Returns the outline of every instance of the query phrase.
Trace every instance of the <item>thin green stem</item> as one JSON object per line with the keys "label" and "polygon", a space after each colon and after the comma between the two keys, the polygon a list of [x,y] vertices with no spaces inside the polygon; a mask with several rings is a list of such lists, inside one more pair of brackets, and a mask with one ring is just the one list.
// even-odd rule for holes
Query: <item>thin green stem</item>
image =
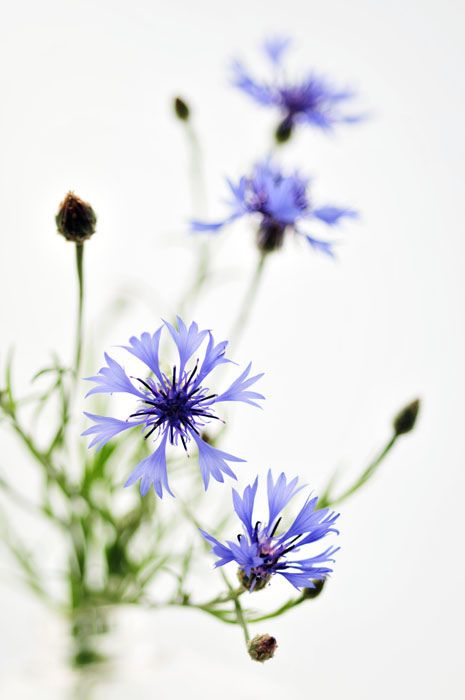
{"label": "thin green stem", "polygon": [[[189,172],[192,206],[192,210],[195,217],[206,216],[206,191],[204,179],[202,154],[200,144],[195,130],[190,121],[185,123],[185,130],[187,138],[189,151]],[[196,270],[192,284],[187,289],[178,307],[181,316],[186,313],[187,307],[192,305],[196,300],[209,276],[210,268],[210,250],[209,239],[198,240]]]}
{"label": "thin green stem", "polygon": [[58,470],[51,462],[50,456],[44,455],[42,451],[37,448],[32,439],[21,427],[15,416],[11,416],[13,428],[29,451],[44,468],[47,477],[57,483],[64,495],[69,498],[73,496],[73,490],[66,477],[63,472]]}
{"label": "thin green stem", "polygon": [[189,150],[189,156],[190,160],[189,169],[192,201],[193,211],[196,216],[204,215],[206,207],[206,192],[204,178],[202,152],[197,134],[190,121],[185,123]]}
{"label": "thin green stem", "polygon": [[277,617],[281,615],[294,607],[299,605],[306,600],[306,596],[302,595],[298,597],[290,600],[275,610],[271,612],[257,617],[249,618],[248,621],[250,623],[254,623],[259,622]]}
{"label": "thin green stem", "polygon": [[267,253],[262,251],[259,256],[257,263],[237,316],[229,336],[231,344],[237,343],[249,319],[257,293],[263,274]]}
{"label": "thin green stem", "polygon": [[246,620],[239,599],[240,595],[244,592],[244,588],[234,589],[232,586],[223,570],[220,570],[220,573],[232,597],[234,605],[236,616],[236,620],[243,630],[246,647],[250,639]]}
{"label": "thin green stem", "polygon": [[83,243],[76,243],[76,266],[78,281],[78,306],[76,331],[74,369],[76,379],[78,377],[81,361],[83,338],[83,322],[84,300],[84,271],[83,267],[84,245]]}
{"label": "thin green stem", "polygon": [[238,598],[237,595],[234,599],[234,603],[236,614],[236,618],[238,623],[242,628],[244,634],[245,644],[248,645],[250,638],[246,620],[243,613],[242,607]]}
{"label": "thin green stem", "polygon": [[29,512],[34,512],[38,514],[43,515],[65,528],[68,528],[68,523],[53,512],[48,508],[35,503],[27,498],[23,494],[12,487],[7,480],[0,476],[0,489],[20,506]]}
{"label": "thin green stem", "polygon": [[337,497],[331,496],[331,490],[334,479],[331,480],[320,500],[319,507],[333,506],[342,502],[364,485],[367,481],[371,479],[380,465],[391,450],[396,442],[398,435],[394,434],[382,449],[364,470],[351,486],[350,486]]}

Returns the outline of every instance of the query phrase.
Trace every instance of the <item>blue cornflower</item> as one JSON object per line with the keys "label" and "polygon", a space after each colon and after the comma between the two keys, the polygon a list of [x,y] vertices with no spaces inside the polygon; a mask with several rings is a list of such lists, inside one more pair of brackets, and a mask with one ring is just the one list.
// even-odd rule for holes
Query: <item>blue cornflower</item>
{"label": "blue cornflower", "polygon": [[[167,322],[153,334],[143,333],[140,338],[131,337],[125,349],[144,363],[150,374],[145,370],[140,377],[129,377],[121,365],[105,353],[106,365],[96,375],[86,379],[97,384],[86,394],[127,392],[138,399],[137,409],[125,420],[85,413],[96,423],[82,434],[94,436],[88,447],[97,445],[99,449],[120,432],[138,426],[145,432],[145,440],[153,434],[157,443],[155,451],[136,466],[125,485],[129,486],[140,479],[142,496],[146,494],[152,484],[158,496],[162,497],[164,488],[173,496],[168,484],[166,454],[167,443],[178,445],[179,441],[187,453],[188,444],[193,441],[198,448],[200,469],[206,490],[211,476],[222,483],[225,475],[236,478],[227,462],[243,462],[244,460],[215,448],[202,438],[202,428],[212,420],[220,420],[215,413],[216,404],[232,401],[238,401],[258,407],[256,400],[264,399],[262,395],[248,389],[263,375],[250,376],[251,362],[226,391],[219,394],[212,392],[204,383],[208,375],[219,365],[232,362],[225,357],[227,340],[216,344],[210,331],[206,330],[199,331],[197,324],[193,322],[188,329],[178,316],[177,321],[178,328]],[[180,363],[174,364],[170,377],[161,368],[159,358],[159,343],[164,327],[168,330],[177,348]],[[206,338],[208,340],[202,362],[197,359],[193,366],[186,366]]]}
{"label": "blue cornflower", "polygon": [[279,530],[282,518],[280,514],[290,501],[304,486],[299,486],[297,477],[288,483],[283,472],[274,483],[270,470],[267,479],[268,511],[268,522],[254,521],[253,516],[254,504],[258,483],[258,476],[253,484],[246,487],[242,496],[233,489],[233,500],[234,508],[243,526],[243,533],[237,536],[238,542],[227,541],[225,545],[206,532],[201,531],[204,538],[212,544],[212,551],[218,558],[214,566],[218,567],[234,561],[239,565],[239,577],[244,587],[251,591],[263,588],[274,574],[280,574],[298,589],[303,587],[316,588],[314,581],[323,581],[332,570],[324,565],[335,561],[332,557],[339,548],[329,547],[319,554],[310,558],[289,560],[288,556],[291,552],[297,553],[302,546],[318,541],[333,532],[339,533],[333,526],[339,515],[328,508],[316,509],[318,497],[308,498],[291,525],[284,532]]}
{"label": "blue cornflower", "polygon": [[273,71],[270,81],[258,81],[250,73],[242,62],[237,60],[232,63],[233,76],[232,80],[233,84],[262,106],[277,108],[281,114],[281,121],[276,133],[277,139],[283,142],[290,137],[293,127],[299,123],[306,123],[328,131],[337,123],[352,123],[360,120],[363,115],[345,114],[342,109],[346,102],[355,96],[353,91],[336,88],[325,79],[312,72],[299,81],[291,82],[284,77],[282,59],[291,43],[290,39],[278,37],[264,41],[263,49],[266,56],[271,63]]}
{"label": "blue cornflower", "polygon": [[210,223],[196,220],[191,222],[191,229],[195,232],[216,232],[226,225],[246,215],[255,215],[258,221],[257,244],[260,250],[267,252],[280,248],[283,243],[285,232],[290,230],[305,237],[312,247],[329,255],[333,255],[332,243],[317,238],[302,229],[301,225],[312,219],[330,226],[338,225],[345,217],[356,217],[357,213],[351,209],[332,206],[313,207],[307,193],[309,181],[297,172],[287,175],[268,159],[255,165],[251,176],[242,176],[237,183],[227,180],[232,196],[228,203],[231,210],[230,214],[222,220]]}

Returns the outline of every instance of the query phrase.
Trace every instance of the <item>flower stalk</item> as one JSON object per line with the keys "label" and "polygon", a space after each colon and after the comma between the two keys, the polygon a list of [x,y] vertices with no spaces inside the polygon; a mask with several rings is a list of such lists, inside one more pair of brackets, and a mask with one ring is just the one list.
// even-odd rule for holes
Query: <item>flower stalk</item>
{"label": "flower stalk", "polygon": [[83,326],[84,304],[84,243],[76,243],[76,269],[78,285],[78,299],[77,312],[76,331],[75,344],[74,367],[75,380],[78,378],[81,364],[83,341]]}

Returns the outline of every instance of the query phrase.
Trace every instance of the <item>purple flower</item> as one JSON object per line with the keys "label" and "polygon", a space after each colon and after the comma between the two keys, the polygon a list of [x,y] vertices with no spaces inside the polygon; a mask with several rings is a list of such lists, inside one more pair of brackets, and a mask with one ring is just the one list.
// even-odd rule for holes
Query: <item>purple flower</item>
{"label": "purple flower", "polygon": [[[164,489],[172,495],[167,479],[166,446],[181,443],[186,452],[192,440],[198,448],[200,469],[206,490],[211,476],[219,482],[224,482],[224,474],[236,478],[227,462],[243,462],[244,460],[222,451],[207,443],[202,437],[202,428],[212,420],[220,420],[215,412],[216,404],[224,402],[237,401],[257,406],[256,400],[265,398],[249,388],[263,375],[250,376],[251,363],[228,389],[220,394],[214,393],[204,384],[204,380],[219,365],[232,362],[225,357],[227,341],[216,344],[210,331],[206,330],[199,331],[197,324],[193,322],[188,329],[178,316],[176,328],[166,321],[153,335],[144,332],[140,338],[132,337],[125,349],[141,361],[146,367],[139,377],[129,377],[121,365],[105,353],[106,364],[95,376],[86,378],[96,384],[87,394],[122,392],[134,395],[139,400],[136,409],[125,422],[115,418],[86,413],[95,423],[82,434],[93,436],[89,448],[95,445],[99,449],[120,432],[135,427],[141,427],[146,439],[153,435],[157,446],[154,452],[135,467],[126,484],[126,487],[141,479],[140,491],[144,496],[152,484],[157,494],[162,497]],[[179,362],[174,365],[170,377],[161,369],[159,359],[159,344],[163,329],[168,331],[177,348]],[[189,362],[206,339],[207,341],[202,361],[198,359],[188,368]]]}
{"label": "purple flower", "polygon": [[354,91],[334,87],[325,79],[312,71],[300,80],[292,82],[285,78],[283,74],[282,59],[291,43],[290,39],[277,37],[264,42],[263,50],[272,67],[272,74],[269,81],[260,81],[253,77],[242,62],[238,60],[234,61],[232,66],[233,74],[232,80],[233,84],[262,106],[277,108],[281,115],[281,121],[276,133],[277,139],[283,142],[289,138],[295,125],[301,123],[306,123],[328,131],[336,124],[356,122],[362,120],[362,115],[346,114],[343,109],[348,101],[354,97]]}
{"label": "purple flower", "polygon": [[333,255],[332,243],[315,237],[305,230],[305,224],[309,219],[331,227],[337,225],[346,217],[356,217],[357,213],[351,209],[332,206],[313,207],[307,193],[309,180],[296,173],[286,174],[268,160],[255,165],[251,176],[242,176],[237,183],[227,180],[231,196],[229,201],[230,213],[222,220],[212,223],[197,221],[191,222],[191,229],[195,232],[217,232],[226,225],[244,216],[255,215],[258,224],[257,235],[257,244],[260,250],[267,252],[280,248],[283,243],[286,231],[292,231],[304,237],[313,248],[329,255]]}
{"label": "purple flower", "polygon": [[247,486],[241,498],[237,491],[233,490],[233,502],[235,511],[242,524],[243,532],[237,536],[237,542],[229,541],[224,544],[202,530],[203,537],[212,544],[212,553],[219,557],[214,566],[218,567],[234,561],[239,565],[239,577],[245,588],[251,591],[263,588],[274,574],[280,574],[298,589],[303,587],[315,589],[315,581],[323,581],[332,570],[325,565],[334,561],[333,556],[339,548],[331,546],[318,554],[307,558],[289,558],[297,554],[303,546],[317,541],[325,537],[330,533],[339,533],[333,526],[339,515],[326,508],[317,509],[317,497],[308,498],[290,526],[282,531],[280,527],[282,519],[281,513],[290,501],[304,486],[298,486],[298,477],[288,482],[283,472],[274,483],[270,470],[267,477],[268,517],[267,521],[259,520],[254,522],[253,512],[258,483],[258,476],[252,485]]}

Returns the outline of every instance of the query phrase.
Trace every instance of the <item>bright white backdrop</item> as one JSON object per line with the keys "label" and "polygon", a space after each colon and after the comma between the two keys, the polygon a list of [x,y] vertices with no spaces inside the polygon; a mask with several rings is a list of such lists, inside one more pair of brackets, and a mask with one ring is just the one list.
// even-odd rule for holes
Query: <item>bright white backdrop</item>
{"label": "bright white backdrop", "polygon": [[[424,404],[418,430],[399,445],[375,481],[342,508],[342,548],[331,584],[323,598],[267,625],[281,645],[275,660],[262,668],[245,657],[239,633],[193,613],[133,614],[121,625],[128,656],[116,684],[97,697],[215,697],[252,699],[281,693],[364,699],[463,697],[463,534],[463,411],[465,331],[463,321],[463,193],[465,153],[463,60],[464,7],[461,2],[344,0],[222,3],[212,1],[20,1],[3,7],[0,35],[0,82],[3,105],[0,116],[1,305],[0,352],[15,343],[18,381],[24,388],[33,372],[47,361],[51,348],[70,352],[74,309],[73,250],[54,233],[53,213],[68,188],[92,202],[99,216],[98,233],[87,247],[90,318],[93,323],[115,291],[134,290],[144,298],[108,337],[107,346],[122,342],[128,334],[155,327],[159,317],[175,310],[174,293],[191,268],[184,230],[190,208],[183,132],[170,113],[170,99],[178,92],[192,101],[205,152],[211,214],[221,213],[222,175],[237,173],[268,148],[272,123],[268,115],[226,86],[227,62],[239,53],[258,64],[257,45],[266,34],[281,32],[295,37],[294,69],[313,66],[358,89],[372,120],[329,137],[303,130],[284,159],[317,176],[317,193],[361,209],[361,222],[346,228],[336,265],[291,242],[269,265],[249,332],[235,355],[265,370],[266,409],[260,413],[236,412],[228,446],[240,442],[251,469],[280,468],[300,474],[317,489],[335,464],[354,475],[387,435],[390,418],[401,404],[420,393]],[[61,628],[13,582],[10,563],[2,553],[0,669],[5,698],[62,698],[69,680],[56,671],[63,653]],[[225,282],[201,306],[197,321],[225,336],[228,316],[254,263],[250,232],[241,227],[227,233],[218,263]],[[5,441],[0,462],[24,479],[22,461],[13,445]],[[28,520],[17,520],[35,548],[46,548],[45,535]]]}

